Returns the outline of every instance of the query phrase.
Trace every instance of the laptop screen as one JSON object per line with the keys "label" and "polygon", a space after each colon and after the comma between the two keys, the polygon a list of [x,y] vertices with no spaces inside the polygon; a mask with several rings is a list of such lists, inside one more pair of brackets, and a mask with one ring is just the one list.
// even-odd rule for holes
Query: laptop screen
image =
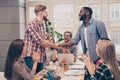
{"label": "laptop screen", "polygon": [[58,63],[62,63],[63,59],[64,60],[69,64],[74,64],[74,55],[70,53],[69,54],[67,53],[68,54],[63,53],[59,53],[58,56]]}

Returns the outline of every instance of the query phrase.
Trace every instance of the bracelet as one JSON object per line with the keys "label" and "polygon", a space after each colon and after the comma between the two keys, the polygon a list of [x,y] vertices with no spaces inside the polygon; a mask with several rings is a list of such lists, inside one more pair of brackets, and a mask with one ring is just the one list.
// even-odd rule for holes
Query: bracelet
{"label": "bracelet", "polygon": [[93,75],[95,74],[91,74],[91,75],[90,79],[93,80],[97,80],[95,76]]}
{"label": "bracelet", "polygon": [[91,78],[94,78],[94,74],[91,74]]}

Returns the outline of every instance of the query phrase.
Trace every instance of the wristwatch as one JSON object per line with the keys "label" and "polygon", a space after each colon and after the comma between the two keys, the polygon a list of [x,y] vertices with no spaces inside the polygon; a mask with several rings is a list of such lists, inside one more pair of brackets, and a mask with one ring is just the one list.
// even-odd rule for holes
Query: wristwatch
{"label": "wristwatch", "polygon": [[94,74],[91,74],[91,78],[93,79],[94,78]]}

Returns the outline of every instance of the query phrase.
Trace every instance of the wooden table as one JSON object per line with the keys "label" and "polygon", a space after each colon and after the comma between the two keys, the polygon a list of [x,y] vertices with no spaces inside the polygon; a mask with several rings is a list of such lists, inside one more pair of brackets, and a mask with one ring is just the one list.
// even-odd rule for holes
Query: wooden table
{"label": "wooden table", "polygon": [[[57,75],[61,77],[61,79],[67,77],[69,77],[64,74],[65,70],[62,68],[58,68],[55,75]],[[36,74],[36,76],[34,80],[41,80],[39,79],[43,77],[43,73],[44,74],[48,71],[44,69],[43,70]],[[74,76],[75,77],[76,77],[80,79],[80,80],[84,80],[84,74],[80,74],[82,75]],[[46,80],[48,79],[44,79],[42,80]]]}

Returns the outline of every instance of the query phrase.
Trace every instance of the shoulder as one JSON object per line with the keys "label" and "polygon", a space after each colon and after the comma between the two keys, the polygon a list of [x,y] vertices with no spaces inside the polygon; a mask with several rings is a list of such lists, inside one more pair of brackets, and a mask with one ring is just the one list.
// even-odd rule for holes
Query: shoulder
{"label": "shoulder", "polygon": [[32,20],[28,23],[27,27],[29,27],[33,25],[36,25],[36,19],[33,20]]}
{"label": "shoulder", "polygon": [[104,73],[107,68],[106,64],[105,63],[101,63],[98,67],[97,70],[98,72],[103,73]]}
{"label": "shoulder", "polygon": [[22,64],[24,64],[24,62],[22,61],[15,61],[13,65],[13,69],[15,69],[22,68]]}
{"label": "shoulder", "polygon": [[[102,63],[100,66],[102,70],[105,75],[109,76],[112,75],[112,74],[110,70],[110,68],[107,68],[109,67],[105,64],[107,63]],[[108,75],[108,74],[109,74],[110,75]]]}
{"label": "shoulder", "polygon": [[15,61],[13,65],[13,66],[17,66],[22,64],[22,61]]}
{"label": "shoulder", "polygon": [[104,29],[105,25],[103,21],[99,20],[93,19],[93,23],[96,27],[97,29],[98,27],[98,31],[100,29]]}
{"label": "shoulder", "polygon": [[90,23],[94,24],[95,25],[99,25],[97,26],[104,24],[104,22],[100,20],[92,18],[91,17]]}
{"label": "shoulder", "polygon": [[98,66],[102,68],[102,69],[106,69],[107,67],[106,63],[102,62],[104,63],[102,63]]}

